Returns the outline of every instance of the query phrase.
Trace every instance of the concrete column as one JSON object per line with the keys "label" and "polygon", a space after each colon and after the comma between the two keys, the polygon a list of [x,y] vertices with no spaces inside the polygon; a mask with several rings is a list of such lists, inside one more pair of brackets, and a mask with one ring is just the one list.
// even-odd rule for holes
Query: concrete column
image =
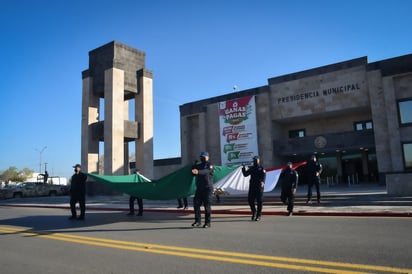
{"label": "concrete column", "polygon": [[198,152],[194,151],[197,157],[196,158],[198,159],[201,152],[204,151],[209,151],[206,134],[207,126],[206,114],[207,113],[203,112],[199,114],[199,143]]}
{"label": "concrete column", "polygon": [[142,174],[148,178],[154,178],[153,169],[153,87],[152,72],[143,69],[137,72],[138,82],[138,93],[135,97],[135,119],[138,124],[138,138],[136,141],[135,149],[136,161],[136,167],[140,170]]}
{"label": "concrete column", "polygon": [[130,174],[129,161],[129,144],[128,142],[124,142],[124,167],[123,174],[128,175],[126,174]]}
{"label": "concrete column", "polygon": [[111,68],[104,71],[104,96],[105,100],[104,131],[104,138],[105,142],[104,153],[104,167],[106,175],[123,175],[124,169],[124,71],[116,68]]}
{"label": "concrete column", "polygon": [[[272,128],[272,122],[268,113],[270,113],[270,94],[266,93],[255,97],[256,103],[256,117],[258,140],[258,152],[261,159],[263,165],[267,167],[271,166],[275,166],[275,160],[274,162],[273,155],[273,140],[274,138]],[[280,163],[278,162],[276,164]]]}
{"label": "concrete column", "polygon": [[205,137],[201,136],[200,123],[201,118],[201,114],[198,113],[193,115],[181,117],[181,133],[182,155],[183,159],[182,160],[183,165],[192,164],[194,160],[198,160],[201,151],[206,149],[200,145],[205,143],[201,140]]}
{"label": "concrete column", "polygon": [[[379,70],[371,71],[367,74],[368,79],[369,95],[371,106],[371,110],[373,122],[375,142],[376,153],[377,159],[378,169],[380,173],[385,173],[392,170],[392,165],[390,157],[387,156],[391,154],[390,149],[388,132],[389,130],[386,116],[387,116],[386,110],[387,106],[385,102],[385,98],[384,91],[381,74]],[[382,180],[382,175],[380,179]]]}
{"label": "concrete column", "polygon": [[207,142],[206,146],[211,158],[209,159],[216,165],[221,165],[221,157],[220,138],[216,138],[216,136],[219,136],[220,132],[219,119],[219,115],[218,104],[211,104],[206,107],[206,114],[205,112],[206,118],[205,116],[206,122],[205,120],[206,125],[217,125],[213,127],[208,126],[205,133],[205,137]]}
{"label": "concrete column", "polygon": [[402,161],[399,161],[399,155],[402,155],[401,141],[400,137],[399,126],[399,120],[395,92],[393,77],[384,77],[382,78],[384,93],[383,93],[385,101],[386,107],[383,111],[386,111],[386,119],[388,130],[386,133],[389,137],[389,144],[390,154],[385,156],[391,161],[391,171],[403,171],[403,165]]}
{"label": "concrete column", "polygon": [[[124,169],[123,174],[128,175],[126,174],[130,174],[129,161],[129,146],[128,142],[124,142]],[[129,101],[124,101],[124,121],[130,120],[129,119]]]}
{"label": "concrete column", "polygon": [[189,141],[189,133],[188,120],[187,116],[181,116],[180,119],[180,137],[181,149],[182,165],[186,165],[192,162],[193,160],[190,156],[189,152],[190,148],[188,145]]}
{"label": "concrete column", "polygon": [[95,123],[99,121],[99,97],[94,95],[93,94],[93,77],[84,77],[82,81],[82,101],[81,142],[81,162],[83,171],[93,173],[98,173],[99,147],[99,140],[93,139],[91,127],[91,124]]}

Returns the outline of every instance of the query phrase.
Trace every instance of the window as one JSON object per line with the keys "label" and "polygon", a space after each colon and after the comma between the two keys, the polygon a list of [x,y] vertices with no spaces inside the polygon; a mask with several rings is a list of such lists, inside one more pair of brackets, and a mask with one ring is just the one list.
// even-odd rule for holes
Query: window
{"label": "window", "polygon": [[362,123],[355,123],[355,130],[357,131],[359,131],[363,130],[363,126]]}
{"label": "window", "polygon": [[403,153],[404,163],[405,169],[412,169],[412,143],[404,143],[403,146]]}
{"label": "window", "polygon": [[368,130],[373,129],[373,122],[370,120],[366,121],[362,121],[354,122],[354,127],[355,131],[357,131]]}
{"label": "window", "polygon": [[303,129],[299,129],[297,130],[293,130],[289,131],[289,138],[301,138],[305,137],[305,130]]}
{"label": "window", "polygon": [[369,122],[365,122],[365,125],[366,129],[372,129],[373,127],[372,121],[367,121]]}
{"label": "window", "polygon": [[412,124],[412,99],[408,100],[400,101],[398,101],[398,106],[400,122],[401,125],[410,124]]}

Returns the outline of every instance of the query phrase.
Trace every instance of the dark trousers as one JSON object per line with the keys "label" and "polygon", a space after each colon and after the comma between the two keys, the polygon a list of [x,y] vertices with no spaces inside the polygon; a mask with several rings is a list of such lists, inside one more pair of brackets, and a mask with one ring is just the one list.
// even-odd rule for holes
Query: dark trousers
{"label": "dark trousers", "polygon": [[255,216],[260,217],[261,215],[263,204],[263,192],[264,188],[263,187],[260,187],[256,188],[249,188],[248,197],[248,202],[253,216]]}
{"label": "dark trousers", "polygon": [[210,223],[211,221],[211,203],[212,191],[208,190],[207,190],[200,192],[196,192],[193,202],[195,217],[195,222],[201,223],[201,207],[203,204],[205,211],[205,223]]}
{"label": "dark trousers", "polygon": [[188,201],[186,197],[185,198],[181,198],[177,199],[178,203],[178,207],[180,208],[183,207],[184,204],[184,208],[187,208],[188,206]]}
{"label": "dark trousers", "polygon": [[312,188],[315,184],[317,195],[317,201],[320,201],[321,197],[320,192],[320,180],[316,180],[308,183],[308,187],[307,200],[310,201],[312,200]]}
{"label": "dark trousers", "polygon": [[80,211],[80,217],[84,217],[85,215],[85,194],[71,194],[70,199],[70,207],[72,216],[75,217],[77,216],[76,209],[76,203],[79,203]]}
{"label": "dark trousers", "polygon": [[281,201],[285,204],[287,204],[287,211],[289,212],[293,212],[295,196],[293,193],[292,189],[282,189],[281,196]]}
{"label": "dark trousers", "polygon": [[129,201],[129,209],[130,213],[134,214],[135,211],[134,206],[134,201],[137,200],[138,208],[138,214],[142,215],[143,211],[143,199],[134,196],[130,196]]}

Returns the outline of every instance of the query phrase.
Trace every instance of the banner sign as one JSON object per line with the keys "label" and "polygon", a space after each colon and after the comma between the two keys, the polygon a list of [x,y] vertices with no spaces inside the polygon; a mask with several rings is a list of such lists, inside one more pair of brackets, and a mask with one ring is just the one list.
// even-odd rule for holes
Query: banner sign
{"label": "banner sign", "polygon": [[256,124],[256,112],[255,97],[253,96],[244,97],[221,102],[218,103],[220,127],[221,160],[222,165],[227,165],[249,163],[252,161],[253,156],[258,155],[257,133]]}

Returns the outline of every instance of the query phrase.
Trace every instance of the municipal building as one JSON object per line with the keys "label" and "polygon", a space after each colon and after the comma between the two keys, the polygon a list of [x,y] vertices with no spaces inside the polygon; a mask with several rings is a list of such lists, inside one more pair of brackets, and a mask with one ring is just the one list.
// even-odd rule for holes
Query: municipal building
{"label": "municipal building", "polygon": [[[254,153],[259,155],[265,167],[275,167],[284,165],[288,161],[297,162],[306,161],[315,153],[325,169],[321,179],[330,184],[345,183],[386,182],[387,176],[396,176],[392,180],[404,183],[406,179],[411,181],[412,161],[412,54],[369,63],[367,57],[363,57],[268,79],[266,85],[185,104],[180,106],[182,164],[187,164],[198,158],[199,152],[205,150],[209,152],[214,163],[218,165],[227,164],[226,150],[234,150],[229,158],[245,156],[250,160]],[[236,118],[247,115],[248,107],[239,107],[244,97],[253,99],[253,108],[249,113],[254,111],[253,129],[248,132],[250,125],[243,126]],[[235,109],[234,123],[222,125],[222,120],[227,121],[228,117],[222,119],[221,104],[233,106],[225,113],[232,115]],[[233,138],[254,139],[257,145],[248,150],[241,143],[230,145]],[[235,112],[242,108],[245,113]]]}

